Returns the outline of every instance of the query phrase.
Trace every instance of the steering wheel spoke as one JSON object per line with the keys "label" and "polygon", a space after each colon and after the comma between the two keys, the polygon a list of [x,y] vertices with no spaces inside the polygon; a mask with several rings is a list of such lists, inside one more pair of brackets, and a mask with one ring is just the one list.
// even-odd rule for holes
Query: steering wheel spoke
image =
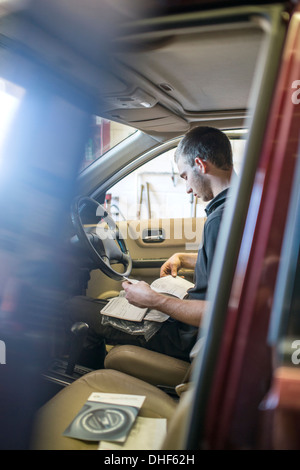
{"label": "steering wheel spoke", "polygon": [[[90,257],[98,268],[102,270],[108,276],[116,280],[120,280],[125,276],[129,276],[132,268],[132,260],[123,237],[121,236],[116,223],[108,213],[105,208],[92,198],[82,196],[76,198],[73,202],[71,210],[71,218],[79,241],[88,251]],[[100,219],[98,223],[87,227],[83,222],[82,215],[88,206],[88,213],[93,213]],[[111,266],[114,264],[122,264],[124,269],[122,273],[116,270]]]}

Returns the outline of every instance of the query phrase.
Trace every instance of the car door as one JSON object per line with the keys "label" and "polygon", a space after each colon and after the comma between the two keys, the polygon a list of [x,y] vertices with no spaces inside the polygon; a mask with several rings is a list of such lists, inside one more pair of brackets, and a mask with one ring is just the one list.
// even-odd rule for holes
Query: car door
{"label": "car door", "polygon": [[[201,243],[204,224],[206,219],[205,204],[191,194],[187,194],[184,180],[180,178],[174,159],[174,152],[180,139],[174,139],[169,142],[158,146],[152,154],[150,159],[145,155],[141,165],[121,178],[114,178],[118,181],[106,188],[104,192],[98,192],[97,199],[103,201],[106,208],[117,223],[124,239],[133,261],[133,266],[131,277],[150,283],[160,275],[160,266],[172,255],[177,252],[197,252]],[[89,281],[87,295],[94,297],[107,297],[118,294],[122,283],[109,278],[98,270],[93,270]],[[234,156],[235,169],[238,174],[247,136],[238,131],[230,133]],[[185,270],[179,273],[189,280],[193,281],[193,271]]]}

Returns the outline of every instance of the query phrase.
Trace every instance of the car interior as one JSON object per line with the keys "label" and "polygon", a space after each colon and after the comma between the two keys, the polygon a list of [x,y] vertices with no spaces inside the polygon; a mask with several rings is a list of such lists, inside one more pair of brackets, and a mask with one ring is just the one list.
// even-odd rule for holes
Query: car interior
{"label": "car interior", "polygon": [[[265,195],[264,185],[272,179],[265,176],[275,150],[268,142],[276,140],[276,133],[288,140],[297,133],[293,107],[285,133],[274,121],[278,114],[270,112],[274,96],[282,100],[281,89],[288,65],[278,86],[284,48],[294,49],[287,40],[294,5],[268,2],[177,2],[89,0],[32,0],[0,5],[0,90],[14,99],[14,125],[3,145],[1,186],[3,222],[1,253],[4,257],[1,292],[1,330],[7,353],[6,377],[9,387],[2,392],[1,407],[7,432],[1,447],[8,448],[95,450],[99,443],[64,436],[63,432],[92,392],[144,395],[146,399],[140,411],[141,418],[166,418],[167,430],[158,450],[190,450],[212,448],[256,448],[267,444],[257,437],[259,407],[273,383],[272,353],[276,352],[282,316],[274,313],[269,334],[271,349],[265,339],[272,308],[270,291],[245,291],[250,256],[257,260],[256,280],[262,279],[260,262],[267,257],[270,262],[265,269],[274,295],[277,270],[284,280],[288,272],[299,280],[297,261],[292,272],[289,264],[279,265],[280,247],[257,252],[253,249],[261,198]],[[104,345],[102,367],[96,367],[82,352],[89,325],[79,321],[66,330],[63,302],[77,295],[108,300],[120,294],[124,276],[150,283],[158,278],[162,264],[175,252],[197,252],[206,218],[202,202],[186,194],[174,161],[174,152],[183,135],[195,126],[214,126],[224,131],[232,143],[235,173],[230,190],[230,202],[225,212],[211,275],[208,296],[210,303],[190,362],[131,345]],[[247,379],[240,385],[234,371],[241,371],[246,353],[255,349],[247,336],[252,330],[252,318],[239,326],[237,312],[247,313],[258,292],[265,318],[257,321],[262,333],[252,332],[258,344],[252,382],[247,393]],[[285,220],[294,183],[294,167],[290,164],[287,174],[281,221]],[[285,242],[291,264],[300,245],[296,235],[297,223],[290,215],[290,243]],[[16,417],[12,411],[24,396],[29,400],[25,411]],[[229,363],[235,347],[235,341],[246,349],[233,359],[236,369]],[[294,66],[288,70],[295,78],[300,65],[291,53]],[[187,270],[179,273],[192,282],[194,272]],[[260,233],[273,233],[271,220]],[[293,194],[295,213],[299,213],[297,194]],[[289,311],[295,312],[294,289]],[[230,406],[222,403],[222,389]],[[215,424],[221,409],[220,428]],[[295,44],[300,43],[294,26]],[[275,443],[285,445],[280,436]],[[18,426],[18,419],[24,420],[24,426]],[[296,328],[289,336],[295,338]]]}

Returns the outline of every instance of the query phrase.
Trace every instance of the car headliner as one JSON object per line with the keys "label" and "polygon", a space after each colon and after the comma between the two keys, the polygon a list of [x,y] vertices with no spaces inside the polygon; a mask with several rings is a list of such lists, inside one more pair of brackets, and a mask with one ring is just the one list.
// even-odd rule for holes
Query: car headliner
{"label": "car headliner", "polygon": [[[29,55],[78,87],[92,100],[94,113],[111,120],[130,125],[162,140],[181,135],[196,123],[202,122],[228,129],[245,125],[245,119],[249,112],[249,97],[259,55],[265,35],[265,23],[261,15],[261,6],[246,6],[247,12],[241,7],[208,11],[199,9],[199,4],[208,2],[188,2],[189,6],[198,3],[198,9],[165,15],[155,9],[156,2],[93,0],[79,1],[33,0],[27,3],[17,2],[16,12],[12,15],[7,14],[7,7],[1,9],[2,45],[8,42],[17,54]],[[221,2],[212,2],[217,5]]]}

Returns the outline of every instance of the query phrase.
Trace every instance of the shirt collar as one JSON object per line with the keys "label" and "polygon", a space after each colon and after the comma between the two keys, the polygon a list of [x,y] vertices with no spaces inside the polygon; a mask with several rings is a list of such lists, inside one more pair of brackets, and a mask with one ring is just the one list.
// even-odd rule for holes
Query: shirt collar
{"label": "shirt collar", "polygon": [[228,191],[228,188],[221,192],[213,199],[210,202],[206,207],[205,210],[208,217],[218,206],[219,206],[225,202]]}

